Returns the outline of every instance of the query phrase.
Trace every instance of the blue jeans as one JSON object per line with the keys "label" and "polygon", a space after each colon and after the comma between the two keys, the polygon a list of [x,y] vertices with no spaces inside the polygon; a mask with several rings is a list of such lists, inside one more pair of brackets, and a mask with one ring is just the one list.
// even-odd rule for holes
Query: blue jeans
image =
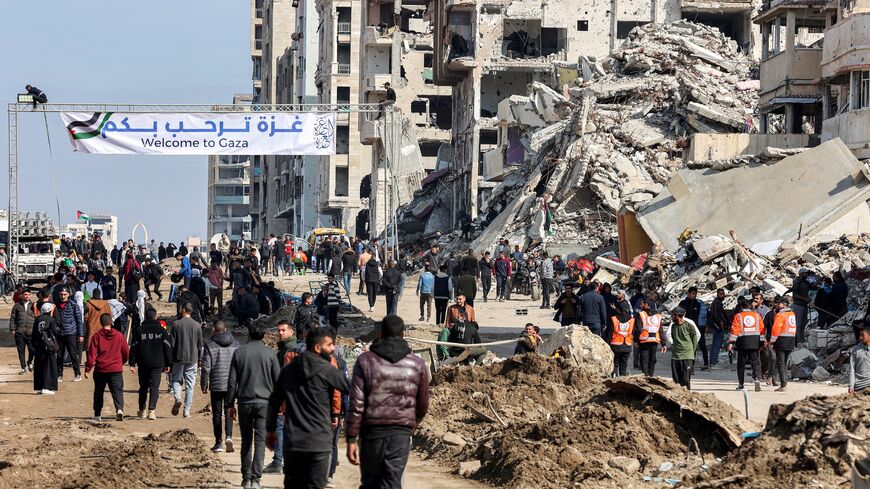
{"label": "blue jeans", "polygon": [[284,424],[284,416],[280,414],[277,418],[276,432],[277,436],[277,443],[275,449],[272,463],[276,465],[283,465],[283,444],[284,432],[283,428]]}
{"label": "blue jeans", "polygon": [[350,294],[351,281],[352,273],[346,270],[343,274],[343,285],[347,293]]}
{"label": "blue jeans", "polygon": [[338,442],[339,434],[341,430],[341,421],[334,431],[334,434],[332,444],[332,449],[329,472],[330,479],[334,475],[338,465],[339,465],[338,458]]}
{"label": "blue jeans", "polygon": [[181,400],[181,384],[183,381],[185,390],[184,407],[184,411],[189,411],[192,406],[194,389],[196,377],[197,369],[196,363],[173,362],[169,375],[173,395],[176,401]]}
{"label": "blue jeans", "polygon": [[711,365],[717,365],[719,358],[719,353],[722,346],[725,332],[724,329],[718,329],[714,328],[712,334],[712,340],[710,352],[710,356],[709,360]]}

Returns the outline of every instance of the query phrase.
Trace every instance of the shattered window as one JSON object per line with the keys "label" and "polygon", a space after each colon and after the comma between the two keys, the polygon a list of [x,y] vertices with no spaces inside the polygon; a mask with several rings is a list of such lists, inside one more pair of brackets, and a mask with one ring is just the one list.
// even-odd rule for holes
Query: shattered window
{"label": "shattered window", "polygon": [[866,108],[870,107],[870,71],[860,71],[858,74],[858,94],[859,98],[858,103],[858,108]]}

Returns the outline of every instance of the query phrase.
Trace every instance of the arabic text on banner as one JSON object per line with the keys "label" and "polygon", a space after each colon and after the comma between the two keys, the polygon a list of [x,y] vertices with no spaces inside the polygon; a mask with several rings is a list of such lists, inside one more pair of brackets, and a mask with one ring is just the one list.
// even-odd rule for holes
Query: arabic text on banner
{"label": "arabic text on banner", "polygon": [[182,113],[62,112],[61,117],[66,127],[75,151],[100,154],[199,155],[335,155],[336,118],[334,113],[250,112],[228,113]]}

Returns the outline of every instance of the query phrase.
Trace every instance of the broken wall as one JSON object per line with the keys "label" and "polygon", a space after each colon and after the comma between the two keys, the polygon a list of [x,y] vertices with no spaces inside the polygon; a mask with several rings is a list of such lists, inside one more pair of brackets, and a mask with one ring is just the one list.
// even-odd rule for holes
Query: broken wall
{"label": "broken wall", "polygon": [[803,148],[808,146],[817,139],[808,134],[757,134],[735,133],[722,134],[702,133],[695,133],[690,140],[690,146],[683,153],[684,162],[720,160],[746,155],[757,155],[763,153],[768,147],[786,149]]}

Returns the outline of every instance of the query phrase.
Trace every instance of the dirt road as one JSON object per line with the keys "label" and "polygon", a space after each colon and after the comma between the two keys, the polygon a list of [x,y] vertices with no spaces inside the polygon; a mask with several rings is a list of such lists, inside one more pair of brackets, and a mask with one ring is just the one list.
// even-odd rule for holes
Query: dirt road
{"label": "dirt road", "polygon": [[[212,444],[210,415],[203,411],[209,399],[197,390],[194,397],[194,416],[189,419],[170,416],[171,396],[161,391],[157,421],[130,419],[123,422],[110,421],[94,424],[87,421],[91,415],[93,381],[63,382],[56,396],[35,396],[30,375],[18,375],[17,358],[6,320],[0,322],[0,437],[0,487],[78,487],[86,482],[103,481],[97,487],[137,487],[171,482],[179,487],[230,487],[240,483],[238,452],[215,457],[208,449]],[[528,300],[517,300],[504,303],[476,303],[483,334],[491,338],[509,338],[527,322],[540,323],[545,333],[554,326],[550,310],[541,310]],[[455,475],[455,468],[440,466],[412,454],[406,475],[406,487],[440,489],[468,488],[475,489],[487,487]],[[771,403],[787,403],[814,394],[838,394],[846,389],[842,386],[794,382],[787,393],[774,393],[769,386],[762,393],[748,392],[750,420],[763,424]],[[727,365],[722,371],[700,372],[694,383],[695,390],[711,393],[744,412],[743,393],[734,391],[735,379],[734,367]],[[419,303],[414,293],[415,281],[409,279],[404,296],[399,305],[399,313],[413,324],[419,316]],[[336,483],[339,488],[358,488],[358,470],[346,462],[341,446]],[[322,275],[278,279],[279,286],[298,295],[309,287],[308,280],[323,280]],[[128,369],[125,373],[125,413],[135,415],[137,380]],[[60,455],[58,469],[66,467],[68,473],[41,470],[32,463],[43,453]],[[265,487],[281,487],[281,476],[266,476],[263,480]],[[376,320],[383,316],[383,297],[378,297],[377,313],[365,313]],[[670,377],[666,358],[660,358],[658,375]],[[171,305],[156,303],[162,315],[172,311]],[[0,305],[0,317],[9,317],[9,305]],[[142,464],[130,466],[129,462],[147,456]],[[106,394],[105,415],[109,415],[110,397]],[[528,315],[518,316],[515,309],[527,309]],[[365,298],[353,294],[352,301],[361,303]],[[129,463],[120,469],[115,466],[125,460]],[[149,471],[150,460],[157,468]],[[271,458],[271,452],[267,452],[267,463]]]}

